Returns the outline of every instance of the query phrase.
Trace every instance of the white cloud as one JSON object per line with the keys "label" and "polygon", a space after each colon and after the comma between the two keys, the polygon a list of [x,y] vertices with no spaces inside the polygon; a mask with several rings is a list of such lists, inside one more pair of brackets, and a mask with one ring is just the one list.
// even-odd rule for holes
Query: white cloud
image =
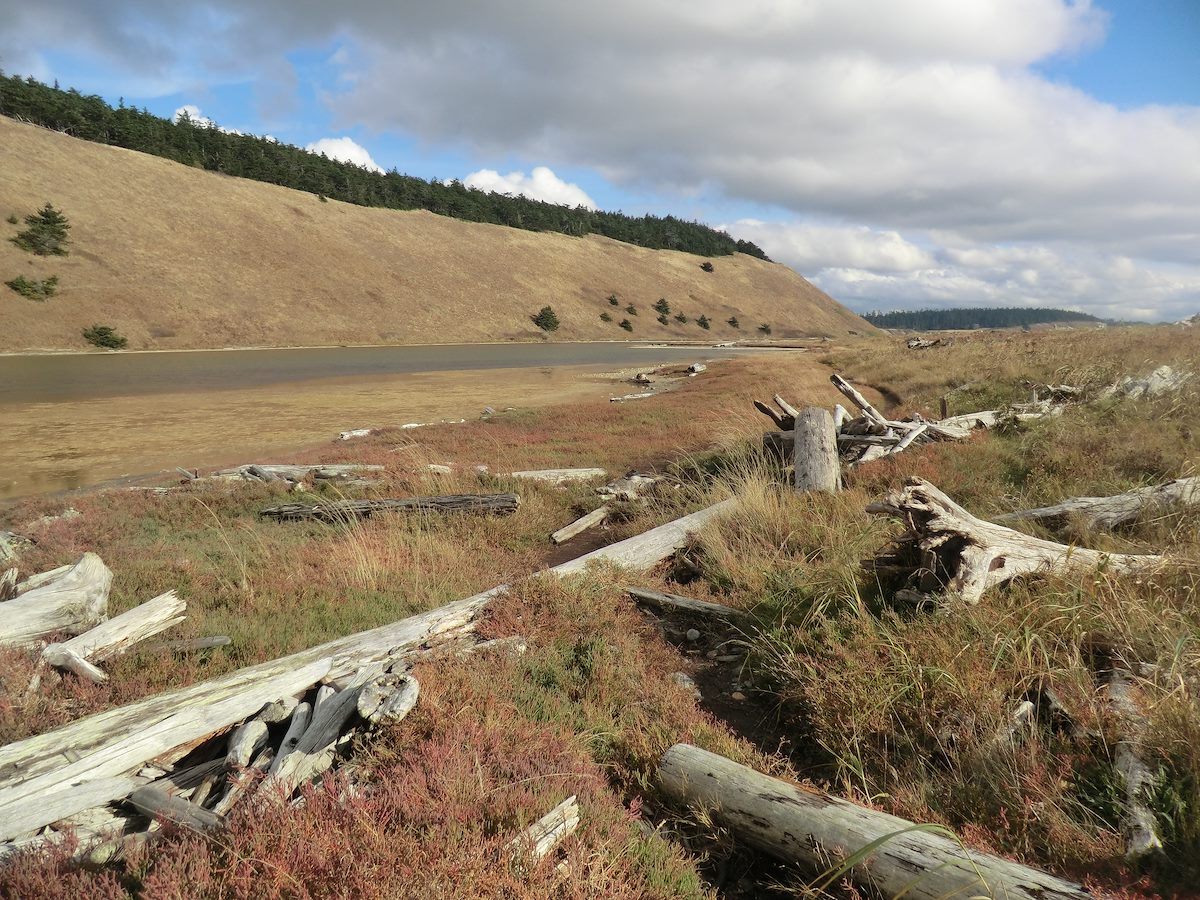
{"label": "white cloud", "polygon": [[467,175],[463,182],[468,187],[495,193],[524,196],[530,199],[571,207],[582,206],[591,209],[597,208],[595,202],[576,183],[563,181],[548,167],[540,166],[534,168],[529,175],[516,171],[503,175],[492,169],[482,169]]}
{"label": "white cloud", "polygon": [[326,156],[331,159],[350,163],[380,174],[384,171],[373,159],[367,150],[349,137],[339,137],[337,138],[323,138],[307,145],[304,149],[311,153]]}
{"label": "white cloud", "polygon": [[932,266],[933,260],[927,251],[905,239],[897,231],[877,231],[864,226],[851,227],[779,223],[745,219],[732,226],[721,226],[741,239],[749,240],[759,245],[774,259],[784,261],[803,272],[830,267],[849,267],[879,271],[912,271]]}
{"label": "white cloud", "polygon": [[175,110],[171,121],[178,122],[185,114],[194,126],[205,128],[214,128],[224,133],[229,134],[242,135],[241,131],[220,126],[212,119],[204,115],[199,107],[193,104],[185,104]]}

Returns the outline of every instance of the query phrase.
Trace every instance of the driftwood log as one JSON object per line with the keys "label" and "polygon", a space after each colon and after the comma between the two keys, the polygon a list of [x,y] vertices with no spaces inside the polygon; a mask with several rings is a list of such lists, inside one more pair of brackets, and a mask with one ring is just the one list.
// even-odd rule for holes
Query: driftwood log
{"label": "driftwood log", "polygon": [[841,473],[837,436],[831,414],[823,408],[810,407],[795,415],[794,442],[794,487],[799,492],[835,493],[840,489]]}
{"label": "driftwood log", "polygon": [[122,654],[136,643],[181,623],[185,618],[186,604],[172,589],[65,642],[48,644],[42,651],[42,658],[48,663],[99,683],[107,680],[107,675],[94,664]]}
{"label": "driftwood log", "polygon": [[[54,730],[0,747],[0,841],[26,841],[44,826],[123,798],[146,782],[134,775],[149,763],[169,768],[194,747],[252,717],[278,705],[281,712],[291,707],[274,701],[304,694],[318,683],[350,683],[363,670],[404,667],[436,647],[464,639],[474,631],[474,619],[489,601],[509,588],[503,585],[437,609],[183,688],[176,689],[70,723]],[[547,570],[560,576],[582,572],[590,563],[609,563],[634,568],[648,569],[686,544],[692,532],[736,501],[728,500]],[[266,772],[271,763],[269,755],[251,765]],[[308,727],[319,714],[315,708]]]}
{"label": "driftwood log", "polygon": [[1091,529],[1110,530],[1132,523],[1141,516],[1162,514],[1177,508],[1184,509],[1200,506],[1200,476],[1175,480],[1162,485],[1143,487],[1113,496],[1072,498],[1054,506],[1018,511],[996,518],[999,522],[1034,521],[1052,528],[1061,527],[1077,517]]}
{"label": "driftwood log", "polygon": [[336,481],[361,480],[365,474],[382,472],[385,466],[369,464],[248,464],[229,469],[221,470],[212,474],[211,478],[270,482],[280,480],[297,483],[309,477],[316,481]]}
{"label": "driftwood log", "polygon": [[550,539],[555,544],[562,544],[583,532],[602,523],[609,515],[610,507],[606,504],[550,534]]}
{"label": "driftwood log", "polygon": [[528,470],[512,472],[510,477],[522,480],[529,480],[550,482],[556,484],[572,481],[584,481],[604,477],[608,474],[605,469],[594,467],[571,468],[536,470]]}
{"label": "driftwood log", "polygon": [[1146,719],[1131,698],[1132,674],[1126,670],[1115,668],[1108,672],[1103,691],[1109,707],[1118,721],[1121,735],[1114,748],[1112,765],[1120,775],[1124,786],[1125,799],[1122,826],[1126,842],[1126,859],[1135,862],[1162,851],[1164,846],[1157,832],[1156,816],[1146,800],[1154,787],[1155,777],[1143,760],[1140,745]]}
{"label": "driftwood log", "polygon": [[510,842],[509,847],[515,868],[522,869],[543,859],[576,830],[580,822],[580,812],[576,796],[572,795],[535,822]]}
{"label": "driftwood log", "polygon": [[748,615],[746,611],[707,601],[703,601],[663,592],[633,587],[625,587],[626,592],[637,602],[654,607],[658,611],[676,615],[681,614],[734,621],[744,618]]}
{"label": "driftwood log", "polygon": [[75,563],[29,579],[17,586],[17,596],[3,604],[3,614],[0,618],[0,645],[29,646],[45,635],[55,632],[79,633],[104,620],[107,614],[107,605],[113,574],[97,554],[84,553]]}
{"label": "driftwood log", "polygon": [[314,504],[290,503],[267,508],[260,512],[261,516],[281,521],[314,520],[329,522],[341,522],[369,517],[376,512],[393,511],[451,513],[475,513],[499,515],[510,515],[518,509],[520,501],[516,493],[489,495],[452,495],[387,499],[330,501]]}
{"label": "driftwood log", "polygon": [[1045,571],[1064,572],[1104,568],[1122,573],[1158,567],[1165,559],[1156,555],[1111,554],[1042,540],[975,517],[929,483],[919,478],[908,478],[903,488],[868,506],[868,512],[897,517],[906,523],[909,530],[898,539],[891,553],[869,564],[880,574],[909,576],[909,587],[925,593],[945,590],[970,603],[977,603],[985,591],[1015,577]]}
{"label": "driftwood log", "polygon": [[800,864],[821,871],[860,851],[868,851],[847,874],[886,897],[901,896],[918,900],[983,897],[1010,900],[1083,900],[1091,895],[1082,886],[995,856],[968,851],[955,839],[909,821],[810,790],[804,790],[688,744],[676,744],[661,759],[657,780],[667,795],[678,802],[703,809],[714,820],[757,849],[783,861]]}

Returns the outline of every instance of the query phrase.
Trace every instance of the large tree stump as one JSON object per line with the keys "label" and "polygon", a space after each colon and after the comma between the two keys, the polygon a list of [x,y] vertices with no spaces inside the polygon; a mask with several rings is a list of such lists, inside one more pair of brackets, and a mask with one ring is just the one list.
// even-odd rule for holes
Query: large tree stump
{"label": "large tree stump", "polygon": [[870,846],[870,852],[848,871],[851,877],[887,897],[901,896],[915,900],[983,897],[1010,900],[1083,900],[1091,895],[1082,886],[995,856],[968,851],[956,840],[903,819],[809,790],[804,790],[688,744],[676,744],[661,759],[658,780],[666,794],[677,801],[701,808],[714,820],[757,849],[785,862],[799,863],[821,871]]}
{"label": "large tree stump", "polygon": [[17,586],[18,596],[4,603],[0,620],[0,645],[29,646],[43,636],[60,630],[74,634],[84,631],[105,619],[113,574],[97,554],[84,553],[74,565],[54,570],[43,577],[36,576]]}
{"label": "large tree stump", "polygon": [[832,417],[827,410],[817,407],[808,407],[795,417],[794,442],[794,485],[797,491],[833,493],[837,492],[840,486],[841,475],[837,436]]}
{"label": "large tree stump", "polygon": [[898,539],[891,553],[871,564],[879,573],[910,576],[909,586],[927,594],[941,589],[956,594],[969,603],[977,603],[985,591],[1018,576],[1046,571],[1061,572],[1102,569],[1126,573],[1156,567],[1165,561],[1158,555],[1113,554],[1042,540],[975,517],[929,483],[919,478],[908,478],[903,488],[868,506],[869,512],[894,516],[907,523],[909,530]]}

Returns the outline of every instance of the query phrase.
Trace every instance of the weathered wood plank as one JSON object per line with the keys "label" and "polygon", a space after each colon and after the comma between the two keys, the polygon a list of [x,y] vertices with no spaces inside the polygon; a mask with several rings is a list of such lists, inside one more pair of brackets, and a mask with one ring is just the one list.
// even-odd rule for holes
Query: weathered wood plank
{"label": "weathered wood plank", "polygon": [[749,616],[746,611],[707,601],[698,600],[674,594],[633,587],[625,587],[626,592],[637,601],[652,606],[661,611],[672,614],[686,614],[735,621]]}
{"label": "weathered wood plank", "polygon": [[611,508],[605,504],[551,534],[549,539],[555,544],[561,544],[583,532],[602,523],[607,517]]}

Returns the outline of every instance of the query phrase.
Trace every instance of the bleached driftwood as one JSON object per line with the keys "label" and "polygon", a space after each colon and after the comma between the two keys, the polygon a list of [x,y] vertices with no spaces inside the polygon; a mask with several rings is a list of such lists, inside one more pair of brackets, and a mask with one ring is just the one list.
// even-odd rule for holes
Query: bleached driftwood
{"label": "bleached driftwood", "polygon": [[294,751],[310,721],[312,709],[311,704],[304,702],[299,702],[294,709],[287,729],[269,769],[269,774],[275,774],[284,760]]}
{"label": "bleached driftwood", "polygon": [[17,586],[19,575],[19,571],[15,566],[6,570],[0,577],[0,603],[5,602],[13,598],[17,595]]}
{"label": "bleached driftwood", "polygon": [[871,420],[882,426],[887,427],[892,423],[884,416],[850,383],[840,375],[834,374],[829,377],[832,384]]}
{"label": "bleached driftwood", "polygon": [[0,565],[17,559],[22,550],[32,545],[32,541],[28,538],[8,530],[0,530]]}
{"label": "bleached driftwood", "polygon": [[482,513],[498,515],[507,515],[517,511],[521,501],[515,493],[487,495],[451,495],[389,499],[332,501],[313,504],[288,503],[261,510],[261,516],[282,521],[293,521],[307,519],[329,522],[344,522],[352,519],[367,518],[376,512],[391,511],[454,513]]}
{"label": "bleached driftwood", "polygon": [[554,544],[560,544],[593,527],[602,523],[610,512],[610,507],[606,504],[579,518],[573,522],[554,532],[549,537]]}
{"label": "bleached driftwood", "polygon": [[794,426],[794,418],[789,416],[782,415],[766,404],[758,400],[754,400],[753,405],[757,410],[771,419],[779,430],[789,432],[793,430]]}
{"label": "bleached driftwood", "polygon": [[844,423],[851,418],[847,410],[840,404],[835,404],[833,412],[833,417],[835,429],[840,431]]}
{"label": "bleached driftwood", "polygon": [[373,428],[360,428],[339,432],[338,440],[345,441],[355,438],[368,436],[373,433]]}
{"label": "bleached driftwood", "polygon": [[105,682],[108,676],[93,664],[121,654],[138,642],[174,626],[185,620],[186,603],[172,589],[65,642],[48,644],[42,652],[42,658],[49,664],[72,671],[95,682]]}
{"label": "bleached driftwood", "polygon": [[794,468],[793,485],[798,492],[837,493],[841,483],[841,473],[836,432],[831,414],[823,408],[810,407],[794,415]]}
{"label": "bleached driftwood", "polygon": [[845,859],[870,846],[871,851],[846,874],[883,896],[930,900],[983,897],[1011,900],[1084,900],[1092,895],[1082,886],[996,856],[966,850],[955,838],[927,827],[814,791],[801,789],[689,744],[676,744],[662,756],[657,781],[669,798],[697,808],[755,848],[785,862],[802,864],[818,871],[827,870],[831,860]]}
{"label": "bleached driftwood", "polygon": [[276,765],[272,763],[271,773],[263,789],[278,790],[282,796],[289,797],[296,787],[320,775],[333,761],[332,747],[338,740],[345,725],[356,711],[361,691],[374,676],[369,669],[362,669],[355,677],[350,685],[330,697],[327,702],[314,706],[312,716],[304,732],[291,751]]}
{"label": "bleached driftwood", "polygon": [[160,787],[153,785],[147,785],[132,792],[129,797],[129,802],[142,813],[154,819],[166,821],[177,826],[200,832],[223,826],[222,817]]}
{"label": "bleached driftwood", "polygon": [[646,474],[630,471],[620,478],[595,489],[597,494],[607,499],[629,502],[638,500],[657,483],[662,480],[662,476],[651,474]]}
{"label": "bleached driftwood", "polygon": [[930,427],[928,423],[923,423],[916,428],[911,430],[893,447],[888,451],[889,455],[898,454],[909,448],[913,443],[924,435]]}
{"label": "bleached driftwood", "polygon": [[772,400],[786,416],[790,416],[794,419],[798,417],[800,413],[796,408],[789,403],[779,394],[774,394]]}
{"label": "bleached driftwood", "polygon": [[415,706],[419,697],[420,685],[416,678],[411,675],[403,675],[396,681],[373,690],[370,685],[360,694],[358,702],[358,713],[372,726],[387,723],[394,724],[404,719]]}
{"label": "bleached driftwood", "polygon": [[[27,646],[36,642],[39,637],[55,632],[79,633],[104,620],[113,574],[97,554],[84,553],[73,565],[54,570],[50,579],[29,579],[18,587],[18,596],[3,604],[3,614],[0,618],[0,645]],[[37,584],[32,589],[28,586],[32,581]]]}
{"label": "bleached driftwood", "polygon": [[589,467],[587,468],[571,468],[517,471],[511,473],[510,477],[523,480],[545,481],[557,484],[570,481],[584,481],[607,476],[607,471],[601,468]]}
{"label": "bleached driftwood", "polygon": [[707,601],[702,601],[673,594],[635,587],[625,587],[626,592],[637,601],[654,607],[660,611],[672,614],[683,614],[734,621],[744,618],[748,615],[746,611]]}
{"label": "bleached driftwood", "polygon": [[1147,376],[1136,379],[1127,375],[1100,393],[1101,399],[1113,397],[1133,399],[1141,399],[1147,397],[1154,397],[1179,390],[1192,377],[1192,373],[1175,369],[1167,364],[1156,369]]}
{"label": "bleached driftwood", "polygon": [[1200,506],[1200,476],[1178,479],[1162,485],[1142,487],[1117,495],[1105,497],[1076,497],[1053,506],[1018,511],[998,517],[997,522],[1034,521],[1050,527],[1060,527],[1075,517],[1082,519],[1090,528],[1109,530],[1131,523],[1141,516],[1163,514],[1175,508],[1185,509]]}
{"label": "bleached driftwood", "polygon": [[1132,674],[1116,667],[1108,673],[1105,692],[1109,707],[1118,719],[1122,733],[1114,748],[1113,767],[1122,776],[1125,798],[1125,805],[1122,827],[1126,841],[1126,860],[1137,861],[1163,850],[1162,841],[1158,835],[1155,815],[1145,799],[1154,785],[1155,777],[1143,761],[1139,746],[1145,720],[1130,696]]}
{"label": "bleached driftwood", "polygon": [[868,512],[895,516],[907,523],[909,530],[898,539],[891,553],[872,564],[877,572],[906,575],[915,580],[910,586],[927,593],[945,589],[969,603],[977,603],[985,591],[1015,577],[1045,571],[1065,572],[1103,568],[1121,573],[1159,567],[1165,560],[1157,555],[1110,554],[1039,539],[975,517],[929,483],[919,478],[908,478],[903,488],[868,506]]}
{"label": "bleached driftwood", "polygon": [[558,845],[575,831],[580,822],[580,812],[576,796],[572,795],[535,822],[510,842],[509,847],[515,865],[521,867],[539,862],[551,853]]}
{"label": "bleached driftwood", "polygon": [[269,736],[268,724],[259,717],[254,717],[244,722],[234,730],[230,737],[225,762],[230,769],[247,767],[258,750],[266,744]]}
{"label": "bleached driftwood", "polygon": [[[318,682],[349,678],[364,668],[395,668],[425,653],[432,644],[449,641],[472,632],[475,618],[490,600],[509,589],[503,585],[413,617],[333,641],[184,688],[177,689],[82,719],[48,732],[0,747],[0,841],[25,839],[37,829],[91,807],[126,797],[140,782],[127,776],[153,760],[173,761],[201,741],[239,723],[281,698],[301,694]],[[693,531],[737,502],[730,499],[547,570],[559,577],[583,572],[589,564],[607,562],[632,568],[648,569],[684,545]]]}
{"label": "bleached driftwood", "polygon": [[656,396],[655,391],[649,391],[617,396],[610,397],[610,402],[622,402],[648,398]]}

